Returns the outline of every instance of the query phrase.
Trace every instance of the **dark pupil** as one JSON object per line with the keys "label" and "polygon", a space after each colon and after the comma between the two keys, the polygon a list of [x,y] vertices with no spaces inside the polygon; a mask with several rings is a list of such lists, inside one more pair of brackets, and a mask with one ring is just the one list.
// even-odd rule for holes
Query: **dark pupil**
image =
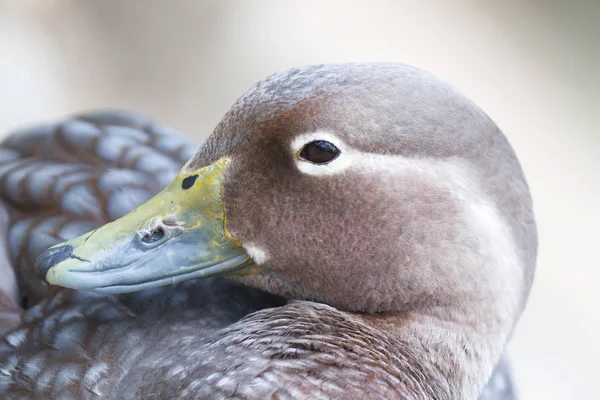
{"label": "dark pupil", "polygon": [[336,146],[329,142],[321,140],[319,140],[307,144],[302,150],[300,154],[300,157],[305,160],[318,164],[322,164],[327,163],[333,160],[340,155],[340,151]]}

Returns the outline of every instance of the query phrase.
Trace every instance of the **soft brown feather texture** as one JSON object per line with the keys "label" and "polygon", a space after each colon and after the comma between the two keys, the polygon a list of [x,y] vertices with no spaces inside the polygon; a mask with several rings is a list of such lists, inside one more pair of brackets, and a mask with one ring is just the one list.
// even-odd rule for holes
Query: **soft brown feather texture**
{"label": "soft brown feather texture", "polygon": [[[219,280],[191,282],[121,298],[63,291],[26,313],[24,328],[6,336],[0,355],[4,376],[0,376],[0,391],[16,398],[70,396],[113,398],[264,398],[272,395],[281,398],[351,398],[466,399],[477,398],[501,354],[525,301],[533,275],[536,241],[529,194],[516,158],[498,128],[464,97],[427,74],[407,66],[371,64],[310,67],[288,71],[263,81],[237,102],[195,157],[190,169],[205,165],[223,156],[231,157],[225,188],[229,232],[247,244],[266,251],[261,275],[240,279],[244,283],[291,299],[319,301],[295,301],[282,305],[279,298]],[[374,160],[398,162],[399,168],[370,169],[373,165],[352,165],[341,174],[315,177],[299,172],[289,145],[296,135],[320,130],[329,132],[359,152],[386,156]],[[495,237],[513,246],[506,261],[493,249]],[[485,219],[480,222],[471,211],[467,195],[473,195]]]}
{"label": "soft brown feather texture", "polygon": [[[27,311],[23,324],[0,341],[0,394],[3,399],[50,399],[65,398],[88,399],[219,399],[232,398],[263,399],[273,397],[283,399],[326,398],[405,398],[434,399],[447,398],[448,385],[435,379],[425,360],[414,362],[407,360],[420,359],[428,350],[406,340],[395,342],[363,316],[345,313],[323,304],[296,301],[282,306],[279,298],[224,280],[210,279],[205,281],[192,281],[123,297],[65,290],[51,290],[46,301]],[[504,367],[493,378],[500,381],[492,387],[493,391],[479,400],[513,400],[503,395],[510,389]]]}
{"label": "soft brown feather texture", "polygon": [[194,153],[195,145],[169,129],[156,124],[147,117],[130,113],[98,111],[76,116],[65,120],[46,124],[16,132],[5,139],[0,150],[0,193],[9,213],[10,223],[6,232],[8,251],[14,263],[22,294],[30,304],[36,304],[48,289],[42,283],[33,267],[34,261],[41,252],[52,245],[86,232],[121,216],[152,196],[174,178],[182,164]]}
{"label": "soft brown feather texture", "polygon": [[[481,390],[512,331],[526,301],[534,272],[537,247],[536,230],[528,188],[516,156],[501,131],[479,108],[450,86],[415,68],[393,64],[342,64],[293,69],[269,78],[255,86],[234,105],[188,166],[189,170],[204,166],[225,155],[231,159],[224,190],[229,232],[240,241],[261,249],[267,256],[259,275],[241,278],[242,282],[285,297],[320,301],[348,311],[392,313],[379,317],[394,340],[410,337],[414,344],[431,350],[436,381],[450,383],[444,393],[472,397]],[[308,132],[327,132],[353,149],[382,162],[397,161],[381,171],[359,163],[336,175],[312,176],[300,172],[289,146],[297,137]]]}

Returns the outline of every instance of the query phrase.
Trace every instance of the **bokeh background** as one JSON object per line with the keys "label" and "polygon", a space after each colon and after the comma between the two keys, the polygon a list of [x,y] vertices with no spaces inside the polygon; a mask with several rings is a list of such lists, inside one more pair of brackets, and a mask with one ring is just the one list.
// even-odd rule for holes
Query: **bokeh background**
{"label": "bokeh background", "polygon": [[530,301],[508,349],[522,399],[600,399],[600,263],[598,255],[600,235],[600,38],[600,1],[398,1],[282,1],[38,0],[0,0],[0,132],[94,108],[123,108],[145,113],[194,137],[200,144],[234,101],[257,80],[288,67],[318,63],[353,61],[398,61],[426,68],[458,87],[483,108],[507,134],[521,160],[532,189],[540,234],[540,250],[537,275]]}

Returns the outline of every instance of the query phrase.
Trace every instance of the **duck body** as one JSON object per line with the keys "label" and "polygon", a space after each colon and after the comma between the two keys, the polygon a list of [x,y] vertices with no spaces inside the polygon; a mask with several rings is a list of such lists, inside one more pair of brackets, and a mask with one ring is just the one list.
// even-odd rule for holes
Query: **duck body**
{"label": "duck body", "polygon": [[[278,298],[217,278],[206,281],[185,282],[170,287],[149,290],[133,299],[111,295],[59,290],[42,303],[24,313],[23,322],[4,337],[0,345],[0,359],[3,371],[0,381],[0,393],[4,399],[102,399],[243,398],[258,399],[274,397],[291,398],[337,397],[342,398],[403,398],[394,385],[398,383],[389,370],[393,358],[394,344],[384,342],[384,346],[377,342],[383,339],[381,333],[364,322],[323,304],[308,302],[295,302],[282,306]],[[480,400],[514,400],[509,372],[504,364],[500,364]],[[364,376],[378,371],[379,379],[364,383]],[[317,372],[307,379],[306,369]],[[210,296],[211,302],[206,303],[206,295]]]}
{"label": "duck body", "polygon": [[[189,153],[183,154],[184,146],[170,153],[171,165],[152,169],[152,156],[139,154],[131,158],[122,150],[107,160],[98,139],[63,153],[49,147],[31,146],[48,133],[29,136],[25,133],[8,140],[8,148],[30,163],[52,159],[60,164],[80,164],[86,168],[93,161],[84,185],[99,185],[102,175],[115,168],[137,188],[142,180],[154,184],[116,201],[109,212],[110,201],[57,201],[64,186],[49,191],[51,200],[40,201],[40,193],[31,193],[30,178],[17,193],[4,184],[3,196],[12,216],[8,240],[22,293],[33,297],[35,306],[22,313],[22,320],[5,335],[0,351],[0,395],[9,398],[330,398],[363,398],[450,399],[471,398],[510,399],[513,395],[507,368],[502,360],[482,394],[483,387],[499,358],[513,324],[503,323],[507,331],[491,345],[479,329],[463,330],[455,328],[495,310],[476,309],[471,316],[433,307],[426,311],[370,310],[368,304],[348,309],[341,297],[319,298],[310,284],[295,293],[278,279],[268,280],[266,286],[251,275],[230,280],[219,278],[188,281],[120,296],[42,287],[32,261],[49,246],[81,234],[130,211],[160,189],[174,175]],[[252,146],[229,133],[240,130],[240,121],[256,103],[252,96],[269,89],[262,84],[241,99],[190,163],[209,164],[226,150]],[[148,133],[148,123],[135,116],[96,114],[81,118],[95,127],[122,125]],[[297,70],[270,79],[268,86],[278,79],[288,82],[288,92],[298,86],[294,76],[317,81],[335,73],[337,67]],[[251,120],[264,131],[275,128],[283,113],[253,115]],[[141,179],[124,171],[142,165],[150,179]],[[63,228],[82,218],[92,223],[69,231]],[[232,232],[243,237],[243,225],[232,217]],[[65,225],[48,223],[44,232],[44,220],[65,216]],[[21,220],[37,217],[37,222],[24,231]],[[516,304],[522,305],[527,294],[516,288]],[[278,123],[289,127],[298,121],[287,116]],[[482,371],[464,370],[467,365],[482,365]],[[285,103],[289,100],[276,92],[275,101]],[[510,211],[508,218],[520,219],[519,211]],[[465,354],[456,354],[456,342],[463,346]],[[146,138],[144,143],[153,148],[157,143]],[[518,255],[527,258],[526,250],[517,250]],[[4,179],[10,181],[11,170],[7,171]],[[226,203],[236,209],[235,199]],[[528,270],[524,281],[532,279]],[[135,136],[130,131],[123,138]],[[225,191],[230,196],[236,189]]]}

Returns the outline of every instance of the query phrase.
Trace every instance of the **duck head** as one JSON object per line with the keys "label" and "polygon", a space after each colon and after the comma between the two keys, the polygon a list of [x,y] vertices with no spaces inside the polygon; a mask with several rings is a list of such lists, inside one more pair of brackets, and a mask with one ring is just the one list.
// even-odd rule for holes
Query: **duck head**
{"label": "duck head", "polygon": [[37,261],[38,274],[47,282],[72,288],[118,293],[132,291],[194,278],[222,275],[288,298],[323,302],[345,311],[379,313],[433,310],[468,323],[483,318],[490,330],[500,327],[506,339],[524,305],[532,281],[536,255],[536,231],[529,192],[516,156],[501,131],[480,109],[452,87],[416,68],[395,64],[340,64],[291,69],[258,83],[236,102],[174,181],[157,196],[124,217],[80,237],[46,250]]}

